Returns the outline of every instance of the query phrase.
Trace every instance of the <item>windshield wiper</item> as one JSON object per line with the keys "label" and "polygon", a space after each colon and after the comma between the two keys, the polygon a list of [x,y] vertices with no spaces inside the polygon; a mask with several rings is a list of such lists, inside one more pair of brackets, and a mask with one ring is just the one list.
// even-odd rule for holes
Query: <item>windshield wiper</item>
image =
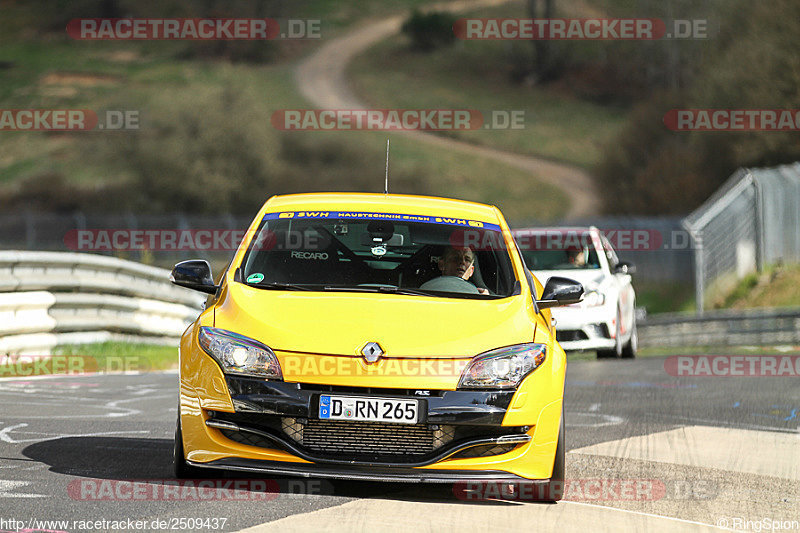
{"label": "windshield wiper", "polygon": [[380,286],[325,286],[323,290],[330,291],[355,292],[362,292],[385,293],[409,295],[432,296],[431,293],[414,289],[402,288],[386,285],[382,285]]}
{"label": "windshield wiper", "polygon": [[247,285],[262,289],[273,290],[289,290],[308,291],[315,290],[308,286],[304,285],[285,283],[279,282],[268,282],[264,283],[247,283]]}

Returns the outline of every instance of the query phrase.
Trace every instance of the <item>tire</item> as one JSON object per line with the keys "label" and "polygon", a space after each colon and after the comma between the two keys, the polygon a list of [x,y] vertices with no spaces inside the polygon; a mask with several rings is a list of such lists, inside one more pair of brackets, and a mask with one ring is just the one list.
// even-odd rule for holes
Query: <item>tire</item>
{"label": "tire", "polygon": [[173,466],[174,474],[177,479],[195,479],[204,477],[203,469],[201,469],[191,466],[186,463],[182,436],[180,413],[177,420],[173,451]]}
{"label": "tire", "polygon": [[555,455],[553,471],[550,479],[548,492],[549,496],[545,501],[556,502],[561,500],[563,496],[565,487],[565,429],[564,412],[562,407],[562,411],[558,442]]}
{"label": "tire", "polygon": [[621,336],[621,313],[618,307],[617,312],[616,321],[615,348],[609,349],[597,350],[597,359],[611,359],[620,358],[623,352],[623,348]]}
{"label": "tire", "polygon": [[628,342],[624,345],[622,350],[621,357],[625,359],[633,359],[636,357],[638,350],[638,335],[635,315],[632,322],[631,332],[631,336]]}

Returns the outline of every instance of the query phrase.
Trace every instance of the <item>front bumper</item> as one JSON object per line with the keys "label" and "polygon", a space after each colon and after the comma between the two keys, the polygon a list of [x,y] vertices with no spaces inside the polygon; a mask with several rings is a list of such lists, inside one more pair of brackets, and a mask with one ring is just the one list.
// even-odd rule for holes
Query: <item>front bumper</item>
{"label": "front bumper", "polygon": [[[307,478],[324,478],[346,480],[356,480],[407,483],[455,483],[461,481],[475,481],[488,483],[532,482],[528,479],[505,471],[445,470],[422,469],[391,467],[365,467],[353,466],[345,468],[327,465],[307,464],[288,465],[284,462],[234,458],[226,458],[206,463],[187,461],[190,465],[195,467],[302,477]],[[550,480],[536,480],[532,483],[548,484]]]}
{"label": "front bumper", "polygon": [[558,342],[565,351],[593,350],[602,349],[612,349],[617,344],[613,335],[616,331],[616,313],[615,308],[606,306],[583,308],[577,305],[568,307],[553,309],[553,316],[556,322],[556,333]]}
{"label": "front bumper", "polygon": [[[502,426],[503,420],[515,391],[424,391],[338,387],[271,381],[227,375],[227,383],[236,413],[207,410],[206,427],[218,430],[225,439],[258,448],[282,450],[302,459],[319,464],[400,467],[418,467],[432,465],[450,457],[483,457],[501,455],[531,441],[530,426]],[[393,424],[373,422],[319,420],[319,399],[322,394],[337,394],[359,397],[376,397],[417,401],[420,409],[420,420],[415,424]]]}
{"label": "front bumper", "polygon": [[[180,381],[180,417],[186,461],[194,466],[269,473],[373,480],[442,481],[484,479],[507,479],[546,480],[551,476],[559,432],[566,358],[557,345],[544,365],[528,377],[517,391],[418,390],[362,387],[373,380],[358,377],[339,379],[339,385],[311,384],[304,380],[274,381],[223,374],[217,364],[196,345],[190,330],[182,338]],[[319,394],[412,398],[421,401],[421,425],[457,430],[446,444],[451,448],[438,447],[413,457],[376,455],[344,456],[340,450],[329,451],[311,448],[302,440],[289,438],[282,423],[319,423],[318,410]],[[472,453],[476,451],[488,452],[479,439],[500,439],[509,436],[526,440],[485,454]],[[228,422],[267,434],[266,441],[253,432],[213,427],[216,422]],[[390,444],[404,441],[392,432]],[[504,442],[492,441],[483,444],[496,445]]]}

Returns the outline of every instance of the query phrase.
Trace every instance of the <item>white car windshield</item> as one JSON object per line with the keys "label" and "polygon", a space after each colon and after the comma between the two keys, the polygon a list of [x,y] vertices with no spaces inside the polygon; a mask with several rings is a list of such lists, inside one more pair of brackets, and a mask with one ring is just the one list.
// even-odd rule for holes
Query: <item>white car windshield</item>
{"label": "white car windshield", "polygon": [[598,254],[592,242],[591,234],[585,233],[579,235],[569,234],[565,236],[560,232],[550,232],[546,233],[526,235],[522,238],[518,238],[518,243],[527,267],[532,270],[576,270],[597,269],[601,268]]}

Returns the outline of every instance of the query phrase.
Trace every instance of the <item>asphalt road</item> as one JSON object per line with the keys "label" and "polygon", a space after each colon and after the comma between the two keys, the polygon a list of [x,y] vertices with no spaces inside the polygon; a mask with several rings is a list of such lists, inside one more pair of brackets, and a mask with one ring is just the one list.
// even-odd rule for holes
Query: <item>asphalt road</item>
{"label": "asphalt road", "polygon": [[[83,524],[75,521],[143,520],[142,530],[239,530],[287,517],[276,525],[282,530],[328,529],[397,530],[419,524],[419,530],[448,530],[448,523],[437,523],[436,518],[454,512],[452,520],[471,520],[474,527],[484,518],[499,529],[530,529],[529,516],[537,516],[539,529],[566,529],[559,514],[599,526],[598,520],[645,520],[637,528],[702,528],[702,524],[737,526],[722,519],[800,521],[800,383],[794,378],[675,378],[665,373],[663,357],[628,361],[576,361],[569,364],[565,403],[567,434],[567,478],[578,483],[567,489],[567,501],[555,505],[466,503],[454,497],[451,487],[314,480],[310,483],[286,477],[271,480],[267,495],[232,501],[199,501],[191,495],[131,500],[129,491],[102,495],[101,482],[107,489],[120,482],[146,481],[147,486],[169,483],[177,394],[177,374],[105,375],[0,380],[0,530],[42,529],[68,531],[113,529],[110,524]],[[587,480],[645,480],[661,489],[637,499],[613,489],[601,495],[588,490]],[[67,520],[67,524],[43,524],[32,520]],[[152,528],[154,519],[164,520],[168,527]],[[183,518],[204,519],[203,524],[179,521]],[[355,524],[345,523],[352,516],[361,516]],[[654,526],[663,515],[669,521]]]}

